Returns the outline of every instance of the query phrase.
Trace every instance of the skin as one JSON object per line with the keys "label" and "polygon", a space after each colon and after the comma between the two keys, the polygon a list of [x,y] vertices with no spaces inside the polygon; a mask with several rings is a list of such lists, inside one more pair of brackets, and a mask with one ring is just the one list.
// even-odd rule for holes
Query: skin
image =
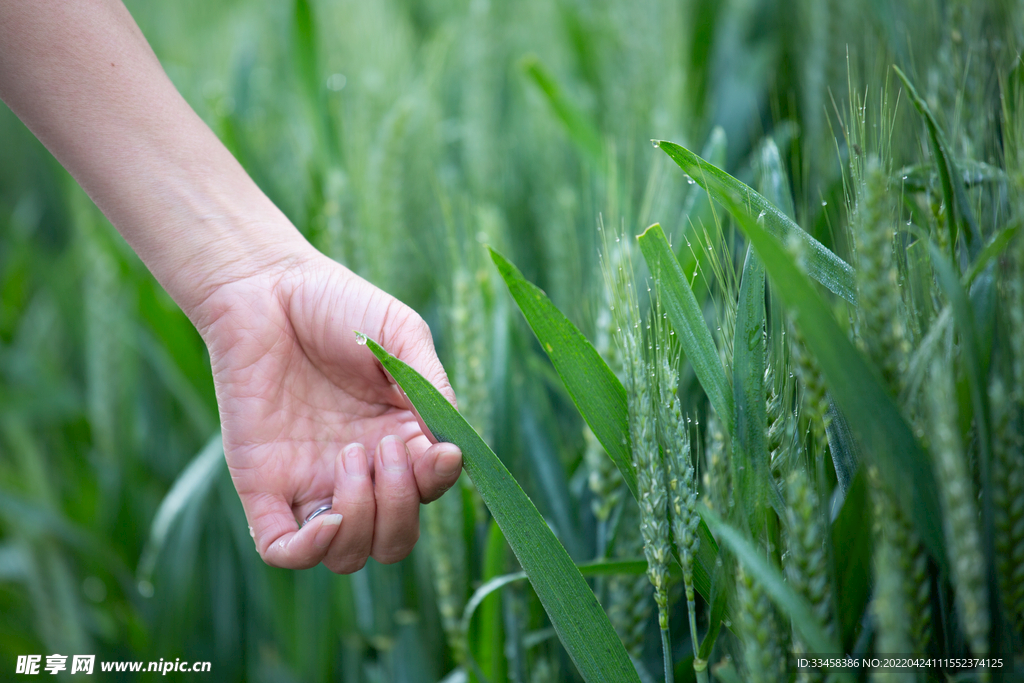
{"label": "skin", "polygon": [[[367,349],[356,344],[354,330],[365,332],[432,382],[454,404],[456,399],[435,352],[429,329],[415,311],[315,250],[258,187],[174,88],[135,22],[121,2],[110,0],[0,0],[0,96],[79,182],[193,322],[210,350],[226,459],[261,557],[270,565],[298,569],[323,564],[339,574],[357,571],[370,556],[386,564],[406,558],[417,540],[419,505],[435,499],[456,482],[463,462],[458,447],[434,441],[405,398]],[[299,529],[307,514],[328,503],[333,508]]]}

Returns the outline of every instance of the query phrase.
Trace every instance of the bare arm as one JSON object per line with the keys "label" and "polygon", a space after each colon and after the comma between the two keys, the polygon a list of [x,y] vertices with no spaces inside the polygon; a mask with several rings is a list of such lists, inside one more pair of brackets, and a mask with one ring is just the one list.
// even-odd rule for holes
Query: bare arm
{"label": "bare arm", "polygon": [[[0,95],[80,183],[196,325],[210,350],[227,461],[261,556],[270,564],[297,569],[322,562],[336,572],[354,572],[371,556],[388,563],[406,556],[418,537],[418,504],[435,499],[458,479],[461,452],[451,444],[434,444],[398,390],[352,334],[355,328],[375,337],[455,400],[434,350],[428,328],[414,311],[316,251],[269,200],[178,93],[125,7],[117,0],[0,0]],[[323,505],[332,509],[300,529],[300,522]]]}
{"label": "bare arm", "polygon": [[109,0],[37,1],[4,0],[0,6],[0,96],[70,172],[104,212],[193,321],[197,321],[198,306],[215,286],[288,254],[309,248],[298,232],[262,192],[176,90],[122,2]]}

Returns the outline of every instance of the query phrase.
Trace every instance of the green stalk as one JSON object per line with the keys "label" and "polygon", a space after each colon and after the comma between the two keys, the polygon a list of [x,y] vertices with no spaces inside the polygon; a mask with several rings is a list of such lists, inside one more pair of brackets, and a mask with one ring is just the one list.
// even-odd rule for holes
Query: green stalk
{"label": "green stalk", "polygon": [[698,642],[695,616],[696,612],[695,602],[691,585],[687,587],[687,603],[689,618],[689,624],[691,637],[694,653],[693,667],[698,683],[708,683],[707,662],[699,657],[700,647],[702,643]]}
{"label": "green stalk", "polygon": [[663,654],[665,679],[666,683],[670,683],[674,680],[670,637],[668,623],[667,614],[659,614],[659,623],[663,622],[661,629],[661,635]]}

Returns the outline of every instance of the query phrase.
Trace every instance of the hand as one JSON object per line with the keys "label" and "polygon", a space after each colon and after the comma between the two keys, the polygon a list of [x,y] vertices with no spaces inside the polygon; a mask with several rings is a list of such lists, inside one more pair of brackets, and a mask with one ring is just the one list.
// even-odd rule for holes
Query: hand
{"label": "hand", "polygon": [[[455,483],[461,468],[461,453],[454,444],[434,443],[405,398],[368,349],[357,344],[354,330],[364,332],[421,373],[454,404],[456,399],[433,347],[429,328],[412,309],[309,247],[255,274],[220,285],[201,305],[201,313],[194,318],[210,352],[228,467],[243,505],[259,554],[270,566],[306,569],[322,562],[334,572],[349,573],[360,569],[370,555],[382,563],[397,562],[408,555],[419,536],[419,504],[434,500]],[[300,529],[303,519],[324,504],[333,508]]]}

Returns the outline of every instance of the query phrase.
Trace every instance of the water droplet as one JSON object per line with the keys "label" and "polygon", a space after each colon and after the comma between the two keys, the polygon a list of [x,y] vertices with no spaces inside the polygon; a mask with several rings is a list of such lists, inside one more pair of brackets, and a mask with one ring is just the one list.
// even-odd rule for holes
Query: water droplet
{"label": "water droplet", "polygon": [[366,346],[367,342],[367,336],[361,333],[356,332],[356,343],[361,346]]}
{"label": "water droplet", "polygon": [[908,177],[907,175],[903,175],[902,178],[903,181],[905,181],[909,178]]}
{"label": "water droplet", "polygon": [[690,185],[696,184],[693,178],[689,177],[687,177],[687,183]]}
{"label": "water droplet", "polygon": [[821,206],[823,207],[827,206],[827,201],[823,200],[822,199]]}
{"label": "water droplet", "polygon": [[908,219],[906,223],[907,226],[910,226],[912,224],[911,220]]}
{"label": "water droplet", "polygon": [[340,91],[346,87],[347,79],[345,75],[340,73],[334,73],[327,80],[327,87],[332,91]]}
{"label": "water droplet", "polygon": [[761,210],[757,218],[758,220],[762,220],[766,215],[766,211],[765,210]]}
{"label": "water droplet", "polygon": [[660,141],[656,140],[651,140],[652,144],[654,148],[660,148]]}

